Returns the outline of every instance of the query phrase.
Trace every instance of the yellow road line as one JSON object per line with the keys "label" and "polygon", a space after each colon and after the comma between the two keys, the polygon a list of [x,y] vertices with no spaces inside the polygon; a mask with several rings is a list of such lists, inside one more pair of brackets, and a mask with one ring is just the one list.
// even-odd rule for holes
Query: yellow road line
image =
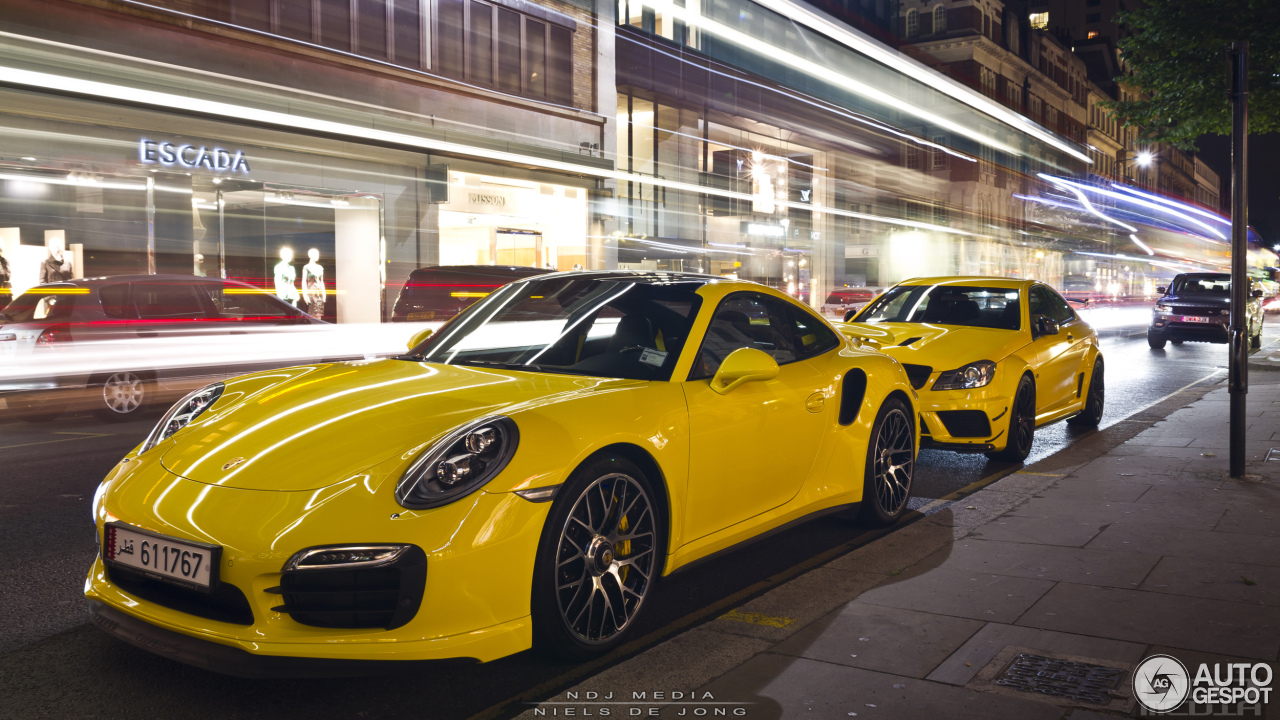
{"label": "yellow road line", "polygon": [[1051,473],[1046,473],[1027,471],[1018,471],[1014,474],[1031,475],[1035,476],[1052,477],[1065,477],[1065,474]]}
{"label": "yellow road line", "polygon": [[65,438],[54,440],[39,441],[35,442],[1,446],[0,449],[7,449],[30,446],[63,442],[82,439],[87,439],[95,437],[104,437],[114,435],[114,433],[55,433],[58,434],[71,434],[78,437]]}
{"label": "yellow road line", "polygon": [[737,610],[730,610],[727,614],[721,615],[719,619],[741,622],[758,625],[781,628],[787,627],[797,619],[783,616],[771,616],[758,613],[746,612],[741,612]]}

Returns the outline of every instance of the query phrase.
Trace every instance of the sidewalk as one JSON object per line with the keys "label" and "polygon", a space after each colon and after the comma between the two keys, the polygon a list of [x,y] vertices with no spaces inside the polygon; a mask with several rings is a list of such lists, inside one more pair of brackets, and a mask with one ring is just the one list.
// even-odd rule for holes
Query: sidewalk
{"label": "sidewalk", "polygon": [[[1136,665],[1152,654],[1174,655],[1194,677],[1200,663],[1276,661],[1280,642],[1280,461],[1264,461],[1270,448],[1280,446],[1280,389],[1280,376],[1258,373],[1249,392],[1249,479],[1228,480],[1227,391],[1223,384],[1184,408],[1118,423],[1123,442],[1103,431],[958,501],[938,507],[927,517],[786,583],[721,616],[607,670],[525,712],[522,718],[578,715],[776,718],[1069,718],[1079,720],[1140,714],[1129,679]],[[1035,672],[1049,663],[1055,672],[1087,670],[1098,684],[1083,690],[1046,690]],[[1024,654],[1030,673],[1010,678],[1005,671]],[[598,701],[613,692],[612,704],[588,704],[591,692]],[[1016,689],[1017,684],[1041,683],[1035,692]],[[1255,707],[1233,710],[1252,717]]]}

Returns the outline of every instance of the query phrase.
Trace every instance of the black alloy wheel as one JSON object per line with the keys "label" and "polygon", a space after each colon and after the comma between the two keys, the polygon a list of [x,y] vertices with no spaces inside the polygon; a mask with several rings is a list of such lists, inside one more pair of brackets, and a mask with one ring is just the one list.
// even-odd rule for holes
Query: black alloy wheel
{"label": "black alloy wheel", "polygon": [[1105,385],[1103,360],[1100,356],[1095,362],[1094,368],[1090,378],[1085,405],[1081,412],[1067,420],[1068,425],[1088,427],[1096,427],[1100,422],[1103,414],[1105,402]]}
{"label": "black alloy wheel", "polygon": [[650,481],[638,467],[623,458],[609,456],[580,467],[558,493],[543,532],[534,571],[533,614],[535,647],[556,655],[579,659],[603,653],[621,643],[645,606],[662,567],[665,551],[664,525]]}
{"label": "black alloy wheel", "polygon": [[915,453],[915,429],[910,408],[903,401],[892,397],[882,405],[871,431],[865,466],[863,494],[859,510],[860,519],[867,524],[879,527],[889,526],[896,522],[906,510],[912,487]]}
{"label": "black alloy wheel", "polygon": [[1164,349],[1167,343],[1166,339],[1162,333],[1149,329],[1147,335],[1148,343],[1151,349]]}
{"label": "black alloy wheel", "polygon": [[987,454],[988,458],[1011,462],[1022,462],[1029,456],[1034,438],[1036,410],[1035,384],[1029,375],[1023,375],[1019,383],[1010,412],[1006,447],[1002,450]]}

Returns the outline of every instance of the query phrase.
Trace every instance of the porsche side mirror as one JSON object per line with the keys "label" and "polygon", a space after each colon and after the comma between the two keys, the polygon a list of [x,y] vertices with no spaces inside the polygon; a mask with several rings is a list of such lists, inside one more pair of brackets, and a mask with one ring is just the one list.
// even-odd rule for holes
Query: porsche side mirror
{"label": "porsche side mirror", "polygon": [[1158,293],[1162,295],[1167,294],[1167,287],[1165,286],[1157,286],[1156,289]]}
{"label": "porsche side mirror", "polygon": [[1264,296],[1263,290],[1259,289],[1254,289],[1251,293],[1251,297],[1256,298],[1260,298]]}
{"label": "porsche side mirror", "polygon": [[1049,335],[1055,335],[1059,334],[1060,330],[1059,324],[1050,317],[1043,315],[1035,315],[1032,322],[1033,328],[1033,336],[1038,337]]}
{"label": "porsche side mirror", "polygon": [[747,382],[771,380],[779,374],[779,366],[769,354],[755,348],[739,348],[728,355],[722,363],[712,379],[710,385],[711,389],[720,394],[725,394]]}
{"label": "porsche side mirror", "polygon": [[854,316],[856,316],[860,308],[854,308],[856,309],[851,309],[845,312],[843,317],[843,321],[847,323],[851,321]]}
{"label": "porsche side mirror", "polygon": [[407,347],[410,350],[416,347],[427,339],[433,334],[434,330],[430,328],[428,328],[418,332],[411,337],[408,342]]}

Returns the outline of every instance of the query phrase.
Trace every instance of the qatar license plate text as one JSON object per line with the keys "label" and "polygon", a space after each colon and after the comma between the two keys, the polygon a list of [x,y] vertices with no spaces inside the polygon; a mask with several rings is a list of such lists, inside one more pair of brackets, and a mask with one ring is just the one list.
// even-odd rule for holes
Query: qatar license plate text
{"label": "qatar license plate text", "polygon": [[214,553],[210,548],[170,538],[137,531],[119,523],[106,525],[104,532],[103,559],[110,563],[135,569],[155,578],[208,590],[212,586],[213,575]]}
{"label": "qatar license plate text", "polygon": [[1183,322],[1202,323],[1206,323],[1210,322],[1209,318],[1205,317],[1195,316],[1182,316],[1179,320]]}

